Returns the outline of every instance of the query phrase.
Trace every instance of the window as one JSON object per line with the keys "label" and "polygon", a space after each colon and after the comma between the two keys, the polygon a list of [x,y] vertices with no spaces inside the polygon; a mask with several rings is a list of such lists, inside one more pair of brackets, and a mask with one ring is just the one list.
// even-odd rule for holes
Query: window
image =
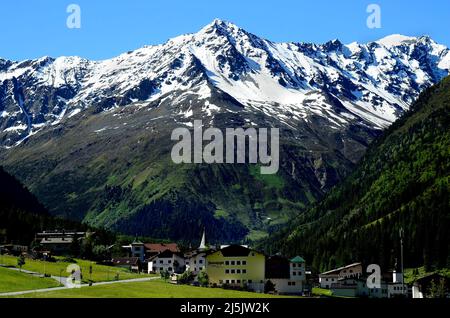
{"label": "window", "polygon": [[240,271],[242,270],[238,269],[236,270],[237,274],[240,274],[242,272]]}
{"label": "window", "polygon": [[233,269],[231,269],[231,274],[234,274],[235,272],[235,270]]}
{"label": "window", "polygon": [[225,261],[225,265],[229,265],[229,261]]}
{"label": "window", "polygon": [[159,263],[162,264],[163,264],[163,260],[160,260]]}
{"label": "window", "polygon": [[231,284],[234,284],[235,282],[235,280],[231,280]]}
{"label": "window", "polygon": [[241,261],[236,261],[236,265],[239,265],[237,266],[241,265]]}
{"label": "window", "polygon": [[231,261],[230,265],[231,263],[231,265],[235,265],[235,261]]}
{"label": "window", "polygon": [[248,263],[245,261],[246,260],[242,261],[242,265],[246,265]]}
{"label": "window", "polygon": [[229,269],[225,269],[225,273],[228,274],[229,274]]}
{"label": "window", "polygon": [[293,274],[293,276],[296,276],[297,274],[298,273],[294,271]]}
{"label": "window", "polygon": [[168,260],[168,264],[171,264],[172,261],[170,260]]}
{"label": "window", "polygon": [[248,283],[251,284],[252,282],[252,280],[248,280]]}
{"label": "window", "polygon": [[203,260],[201,258],[199,261],[199,264],[203,264]]}
{"label": "window", "polygon": [[237,280],[237,283],[240,284],[242,282],[239,280]]}
{"label": "window", "polygon": [[246,268],[245,270],[244,268],[242,271],[243,274],[246,274],[247,272]]}
{"label": "window", "polygon": [[228,284],[231,282],[228,280],[225,281],[227,285]]}

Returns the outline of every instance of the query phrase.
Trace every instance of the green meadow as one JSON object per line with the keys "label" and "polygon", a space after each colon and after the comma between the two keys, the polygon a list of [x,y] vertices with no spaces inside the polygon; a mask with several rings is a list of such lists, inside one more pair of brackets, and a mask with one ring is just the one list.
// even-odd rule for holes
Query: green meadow
{"label": "green meadow", "polygon": [[[97,282],[129,279],[138,278],[150,277],[150,275],[133,273],[123,268],[101,265],[99,265],[94,262],[79,259],[75,259],[77,265],[80,266],[82,273],[82,281],[87,283],[91,277],[93,282]],[[56,276],[67,276],[70,274],[66,271],[68,265],[73,264],[70,262],[64,262],[62,258],[57,258],[57,262],[46,262],[38,260],[26,259],[25,264],[22,268],[23,269],[44,274],[44,273]],[[5,265],[18,267],[17,264],[17,257],[2,255],[0,258],[0,262]],[[89,274],[89,269],[92,265],[92,275]]]}
{"label": "green meadow", "polygon": [[59,290],[52,292],[24,294],[16,297],[37,298],[272,298],[278,296],[248,292],[228,290],[217,288],[207,288],[184,285],[176,285],[165,282],[159,279],[151,281],[143,282],[120,283],[71,289]]}
{"label": "green meadow", "polygon": [[51,278],[46,278],[35,276],[22,272],[0,267],[0,293],[20,291],[57,287],[61,285],[55,280]]}

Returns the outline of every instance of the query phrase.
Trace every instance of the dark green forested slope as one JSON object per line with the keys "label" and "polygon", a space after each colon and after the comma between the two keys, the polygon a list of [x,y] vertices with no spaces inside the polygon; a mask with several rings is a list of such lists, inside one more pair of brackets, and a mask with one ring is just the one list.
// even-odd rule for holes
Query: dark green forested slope
{"label": "dark green forested slope", "polygon": [[0,243],[9,242],[24,244],[28,244],[33,240],[35,233],[47,228],[72,226],[77,225],[73,222],[56,219],[50,216],[44,206],[39,203],[35,196],[30,193],[23,185],[12,176],[4,171],[0,166]]}
{"label": "dark green forested slope", "polygon": [[279,250],[289,254],[302,254],[316,270],[322,270],[354,261],[360,261],[377,263],[386,269],[393,266],[400,253],[398,234],[401,226],[404,230],[405,236],[404,254],[406,266],[444,267],[449,265],[449,228],[450,131],[450,76],[439,84],[425,91],[407,114],[395,123],[378,139],[373,143],[355,171],[342,183],[333,189],[322,202],[298,218],[289,229],[281,233],[273,234],[270,241],[265,243],[267,249],[273,252]]}

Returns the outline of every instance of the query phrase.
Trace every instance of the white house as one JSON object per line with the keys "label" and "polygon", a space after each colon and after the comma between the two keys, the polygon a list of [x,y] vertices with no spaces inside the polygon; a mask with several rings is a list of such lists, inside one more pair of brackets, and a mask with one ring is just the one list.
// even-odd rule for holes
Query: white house
{"label": "white house", "polygon": [[266,282],[270,280],[274,284],[275,292],[282,294],[302,294],[304,290],[306,280],[305,267],[305,261],[301,256],[297,256],[289,260],[281,256],[275,255],[266,259]]}
{"label": "white house", "polygon": [[194,275],[198,275],[200,272],[206,268],[206,252],[200,251],[192,251],[185,254],[185,260],[186,270],[187,270],[191,271]]}
{"label": "white house", "polygon": [[122,246],[122,248],[126,249],[129,251],[130,257],[135,257],[139,258],[140,261],[143,262],[145,261],[145,252],[144,243],[141,242],[137,240],[134,240],[130,245]]}
{"label": "white house", "polygon": [[357,297],[380,298],[392,298],[401,296],[407,294],[407,286],[402,284],[402,274],[394,271],[392,275],[381,279],[379,288],[369,288],[367,285],[367,279],[364,275],[357,277],[342,277],[338,279],[337,283],[332,284],[330,288],[333,294],[333,295],[347,297]]}
{"label": "white house", "polygon": [[346,278],[359,278],[363,273],[362,263],[358,262],[359,263],[355,263],[319,274],[319,279],[320,287],[322,288],[331,289],[332,285],[338,283],[339,279]]}
{"label": "white house", "polygon": [[206,237],[205,230],[204,230],[200,244],[198,248],[185,254],[186,269],[189,270],[195,274],[193,275],[198,275],[202,270],[206,269],[206,252],[207,248],[206,243]]}
{"label": "white house", "polygon": [[148,261],[148,273],[158,273],[168,271],[170,274],[175,273],[181,273],[185,271],[185,262],[184,255],[178,252],[173,252],[169,250],[166,250],[152,257]]}

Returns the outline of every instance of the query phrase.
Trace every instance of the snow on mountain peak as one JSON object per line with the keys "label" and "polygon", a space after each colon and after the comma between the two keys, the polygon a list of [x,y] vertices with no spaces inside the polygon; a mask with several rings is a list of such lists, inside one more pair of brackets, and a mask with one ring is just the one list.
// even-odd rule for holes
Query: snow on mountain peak
{"label": "snow on mountain peak", "polygon": [[398,46],[404,44],[407,42],[415,41],[418,39],[415,37],[407,36],[399,34],[394,34],[387,36],[375,42],[387,47],[391,47]]}
{"label": "snow on mountain peak", "polygon": [[[294,120],[307,120],[308,116],[321,116],[337,126],[344,125],[351,118],[357,118],[369,126],[379,128],[387,127],[409,106],[422,90],[448,74],[450,67],[450,52],[445,46],[437,44],[428,37],[410,37],[396,34],[365,44],[352,43],[344,46],[337,38],[322,45],[303,43],[276,43],[260,38],[229,22],[216,19],[196,33],[178,36],[160,45],[148,46],[102,61],[91,61],[77,57],[42,58],[34,61],[13,62],[0,59],[0,130],[7,136],[2,140],[18,140],[12,134],[17,133],[23,137],[26,132],[32,132],[34,127],[42,128],[45,123],[59,123],[64,117],[75,116],[82,109],[92,107],[101,110],[132,105],[144,105],[170,96],[174,101],[180,100],[181,96],[194,95],[201,100],[206,100],[215,94],[212,87],[227,94],[246,107],[247,111],[263,112],[277,118],[284,123]],[[29,120],[31,126],[26,131],[21,129]],[[194,92],[203,91],[200,99]],[[19,106],[19,95],[23,103]]]}

